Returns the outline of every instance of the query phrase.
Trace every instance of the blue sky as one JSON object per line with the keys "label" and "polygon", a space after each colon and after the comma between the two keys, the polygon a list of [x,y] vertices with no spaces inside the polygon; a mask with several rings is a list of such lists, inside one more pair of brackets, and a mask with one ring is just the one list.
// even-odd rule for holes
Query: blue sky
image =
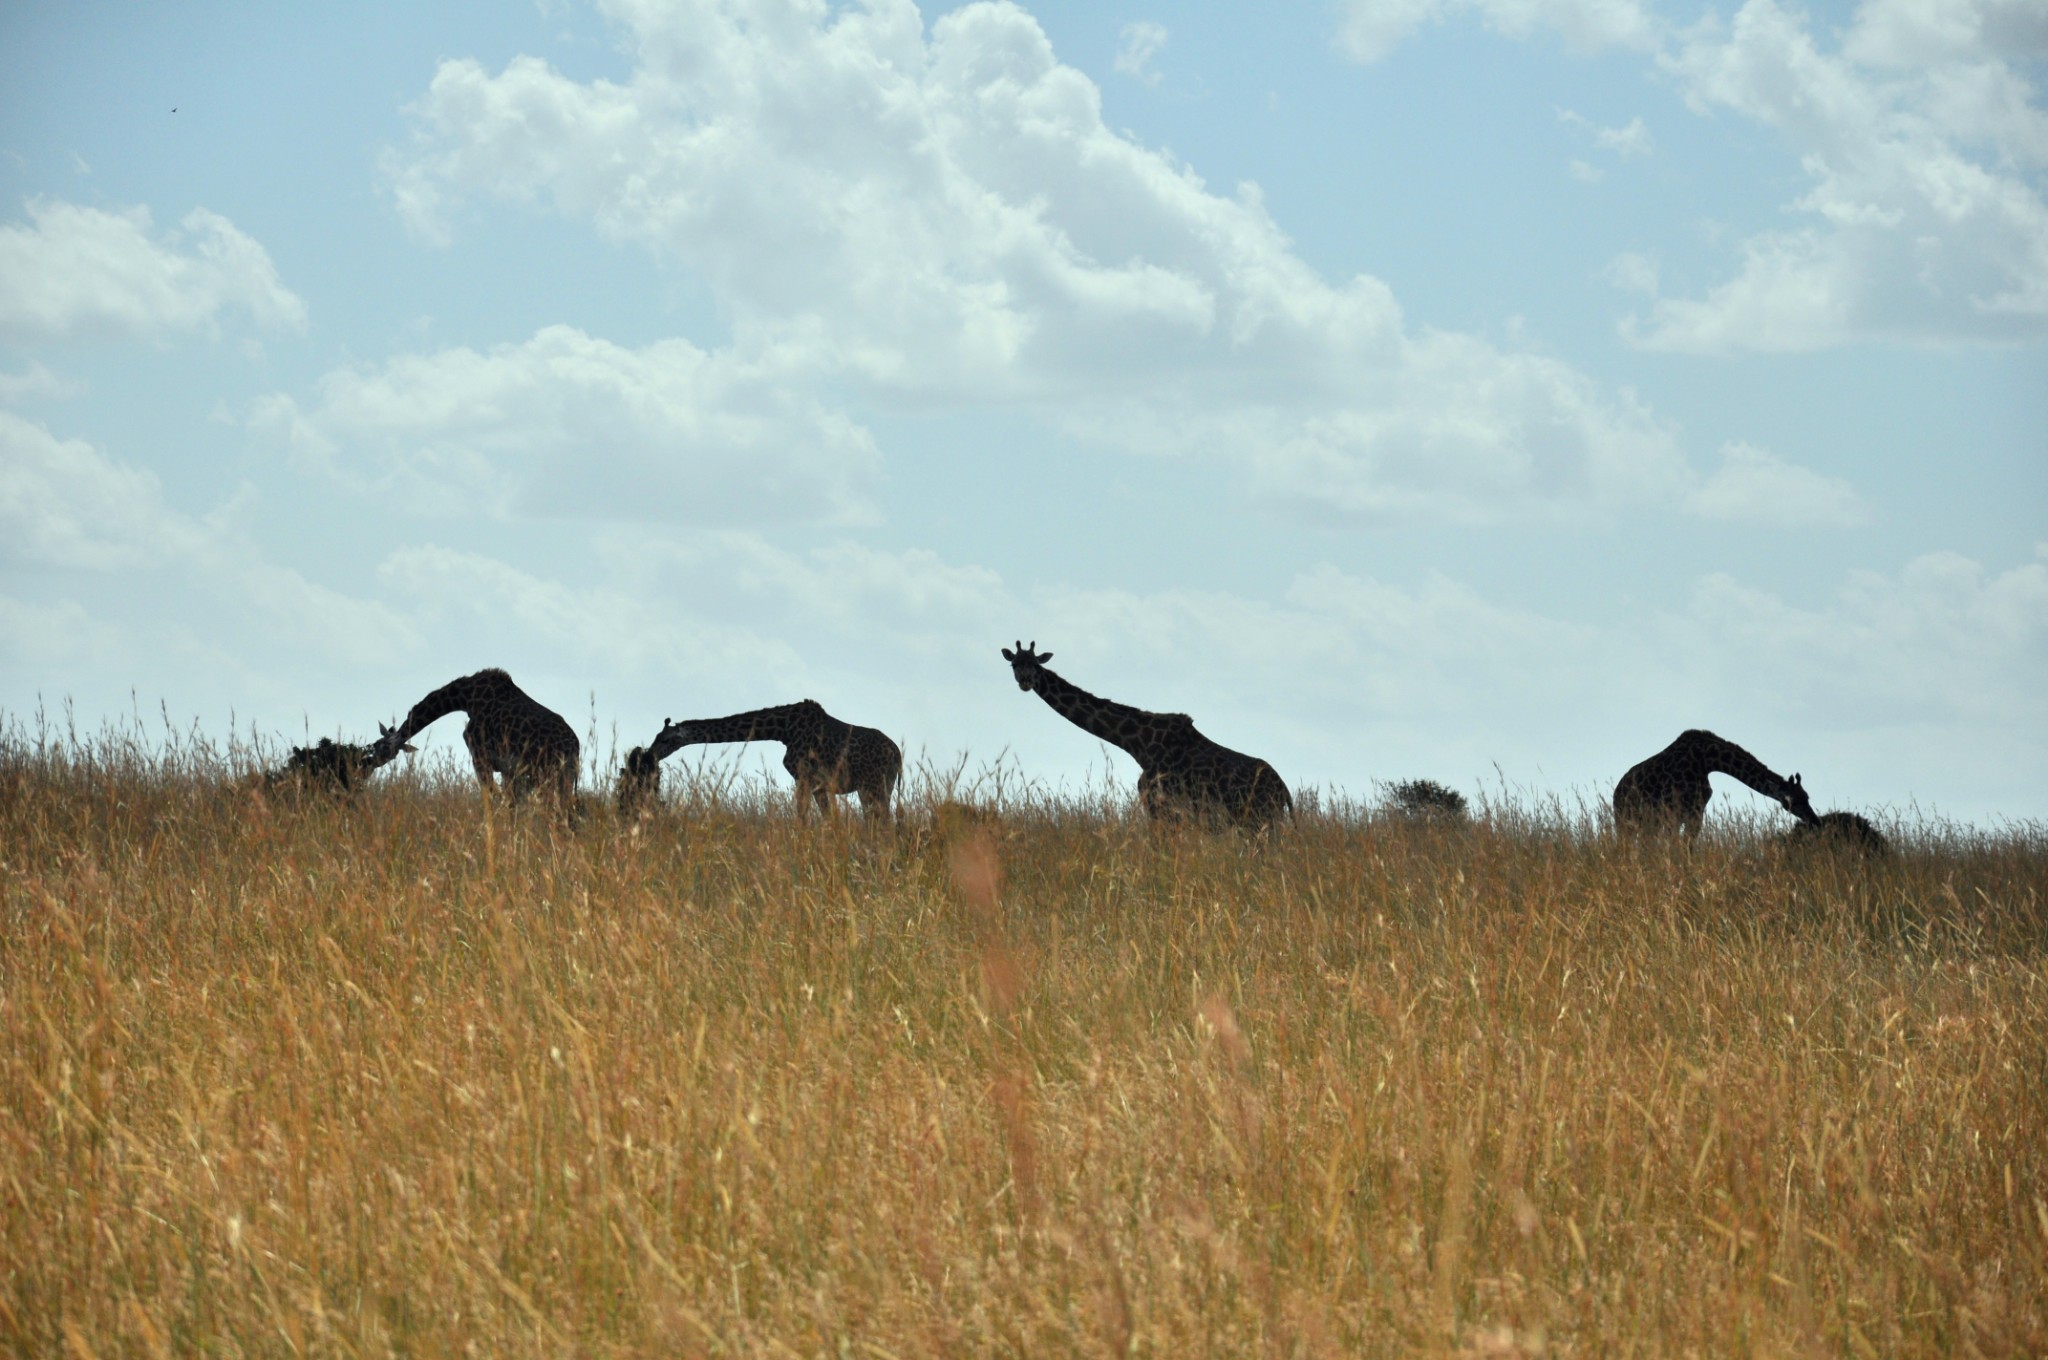
{"label": "blue sky", "polygon": [[1190,713],[1211,737],[1267,758],[1292,782],[1366,795],[1393,778],[1593,796],[1685,727],[1708,726],[1806,781],[1821,808],[1921,808],[1973,819],[2048,818],[2048,111],[2048,12],[2035,0],[1876,0],[1812,7],[1605,0],[1373,0],[1276,7],[726,3],[420,7],[86,6],[28,1],[0,10],[0,709],[15,719],[69,702],[85,724],[161,708],[212,733],[364,735],[452,676],[495,663],[612,753],[679,719],[813,697],[944,765],[997,759],[1055,785],[1100,777],[1103,749],[1013,686],[997,649],[1035,638],[1069,679],[1129,704]]}

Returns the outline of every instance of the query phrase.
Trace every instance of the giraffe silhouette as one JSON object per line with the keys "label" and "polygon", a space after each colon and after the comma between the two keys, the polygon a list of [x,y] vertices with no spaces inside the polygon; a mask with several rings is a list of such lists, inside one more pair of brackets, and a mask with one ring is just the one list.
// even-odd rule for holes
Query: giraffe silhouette
{"label": "giraffe silhouette", "polygon": [[1156,820],[1192,816],[1202,820],[1226,820],[1246,829],[1262,829],[1291,812],[1293,800],[1285,783],[1266,761],[1223,747],[1200,733],[1188,714],[1152,712],[1107,700],[1080,688],[1043,666],[1053,653],[1035,653],[1035,643],[1001,651],[1022,691],[1035,692],[1049,707],[1075,725],[1132,756],[1139,764],[1138,795],[1148,814]]}
{"label": "giraffe silhouette", "polygon": [[621,815],[632,817],[652,809],[659,797],[660,781],[659,757],[647,746],[631,748],[625,757],[616,786],[617,808]]}
{"label": "giraffe silhouette", "polygon": [[849,724],[830,715],[817,701],[808,699],[795,703],[754,710],[717,718],[665,723],[650,746],[629,753],[621,783],[621,798],[640,806],[658,787],[658,763],[685,745],[770,740],[785,744],[784,767],[795,780],[798,815],[808,816],[807,801],[814,801],[821,814],[831,812],[831,797],[858,793],[863,817],[890,821],[892,799],[901,774],[902,757],[899,745],[878,729]]}
{"label": "giraffe silhouette", "polygon": [[448,683],[419,700],[398,728],[382,727],[380,739],[370,748],[376,763],[388,761],[418,733],[449,713],[461,711],[469,718],[462,735],[480,783],[488,793],[498,787],[497,775],[505,776],[505,788],[516,802],[537,791],[550,795],[565,811],[572,810],[581,745],[566,720],[525,694],[504,670],[492,667]]}
{"label": "giraffe silhouette", "polygon": [[1686,730],[1665,749],[1632,767],[1617,783],[1612,797],[1616,826],[1630,833],[1681,828],[1689,838],[1698,838],[1711,792],[1709,774],[1725,773],[1780,804],[1803,823],[1813,824],[1819,820],[1798,774],[1782,778],[1740,746],[1705,730]]}
{"label": "giraffe silhouette", "polygon": [[346,794],[352,792],[400,751],[412,751],[413,747],[403,744],[393,749],[390,756],[379,758],[377,746],[336,742],[323,736],[314,746],[292,748],[290,755],[282,766],[261,776],[262,787],[277,790],[291,788]]}

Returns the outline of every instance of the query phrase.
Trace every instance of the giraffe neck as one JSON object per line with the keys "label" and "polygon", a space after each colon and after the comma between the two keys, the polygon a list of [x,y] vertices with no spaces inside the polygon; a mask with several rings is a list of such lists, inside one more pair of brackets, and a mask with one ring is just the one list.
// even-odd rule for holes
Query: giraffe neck
{"label": "giraffe neck", "polygon": [[745,712],[719,718],[688,721],[679,725],[677,745],[772,740],[787,743],[803,717],[803,704],[789,704]]}
{"label": "giraffe neck", "polygon": [[1036,693],[1051,708],[1074,725],[1104,741],[1126,751],[1146,767],[1158,752],[1159,742],[1150,735],[1150,730],[1157,724],[1159,716],[1151,712],[1105,699],[1083,689],[1042,666],[1037,669]]}
{"label": "giraffe neck", "polygon": [[476,707],[495,694],[504,678],[502,672],[484,671],[451,682],[431,692],[412,708],[394,736],[393,745],[401,745],[440,718],[457,711],[472,713]]}
{"label": "giraffe neck", "polygon": [[1782,801],[1794,791],[1790,782],[1773,771],[1739,745],[1711,734],[1702,734],[1705,739],[1703,750],[1707,769],[1736,779],[1762,795]]}

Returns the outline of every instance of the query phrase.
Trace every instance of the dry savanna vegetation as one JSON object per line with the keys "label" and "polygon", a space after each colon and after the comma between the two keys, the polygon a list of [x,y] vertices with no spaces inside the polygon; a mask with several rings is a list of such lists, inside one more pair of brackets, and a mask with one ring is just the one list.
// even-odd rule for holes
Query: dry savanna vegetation
{"label": "dry savanna vegetation", "polygon": [[1621,845],[1580,812],[1501,799],[1454,818],[1314,805],[1268,841],[1150,829],[1126,804],[932,777],[894,830],[797,819],[759,790],[697,787],[633,824],[594,800],[574,826],[486,803],[457,777],[393,769],[351,799],[255,791],[204,744],[50,738],[13,728],[0,750],[0,1344],[21,1355],[535,1354],[2016,1355],[2048,1350],[2048,831],[1886,823],[1896,851],[1882,861],[1727,827],[1693,848]]}

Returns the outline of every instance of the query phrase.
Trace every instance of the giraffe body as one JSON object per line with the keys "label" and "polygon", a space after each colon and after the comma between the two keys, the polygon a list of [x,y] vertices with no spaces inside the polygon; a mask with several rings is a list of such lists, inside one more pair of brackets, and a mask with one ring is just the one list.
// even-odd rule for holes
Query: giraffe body
{"label": "giraffe body", "polygon": [[809,802],[828,815],[833,797],[858,794],[863,817],[890,820],[894,793],[901,776],[902,757],[899,745],[878,729],[850,724],[831,716],[815,699],[710,719],[667,722],[650,746],[629,753],[620,796],[642,801],[658,788],[658,763],[684,745],[771,740],[785,744],[784,766],[795,782],[798,816],[807,815]]}
{"label": "giraffe body", "polygon": [[345,794],[351,793],[400,750],[411,750],[410,745],[393,749],[391,757],[379,758],[378,746],[341,743],[323,737],[312,747],[294,747],[283,766],[262,776],[263,787],[271,789],[289,787]]}
{"label": "giraffe body", "polygon": [[651,810],[658,799],[660,784],[659,759],[649,747],[635,747],[628,751],[619,776],[616,793],[618,810],[624,816],[634,816]]}
{"label": "giraffe body", "polygon": [[523,692],[502,669],[490,668],[453,681],[417,702],[398,729],[385,728],[372,750],[380,762],[390,758],[421,730],[450,713],[460,711],[468,717],[462,736],[480,784],[488,791],[498,788],[498,776],[504,776],[506,789],[516,802],[537,791],[556,799],[565,810],[572,808],[581,746],[568,722]]}
{"label": "giraffe body", "polygon": [[1873,859],[1886,857],[1891,852],[1888,840],[1867,818],[1852,812],[1835,811],[1822,814],[1813,822],[1802,822],[1783,835],[1786,845],[1799,848],[1816,847],[1854,852]]}
{"label": "giraffe body", "polygon": [[1709,774],[1722,772],[1777,802],[1802,822],[1811,824],[1819,820],[1798,774],[1782,778],[1737,744],[1701,729],[1687,730],[1662,751],[1631,768],[1614,787],[1613,808],[1617,827],[1629,832],[1682,829],[1689,838],[1698,838],[1711,794]]}
{"label": "giraffe body", "polygon": [[1139,764],[1138,794],[1142,806],[1153,819],[1224,820],[1253,831],[1267,826],[1292,812],[1291,794],[1281,778],[1265,760],[1223,747],[1197,731],[1190,715],[1146,711],[1095,696],[1044,667],[1052,653],[1039,654],[1020,642],[1015,650],[1002,649],[1020,689],[1037,694],[1048,706],[1078,727],[1130,754]]}

